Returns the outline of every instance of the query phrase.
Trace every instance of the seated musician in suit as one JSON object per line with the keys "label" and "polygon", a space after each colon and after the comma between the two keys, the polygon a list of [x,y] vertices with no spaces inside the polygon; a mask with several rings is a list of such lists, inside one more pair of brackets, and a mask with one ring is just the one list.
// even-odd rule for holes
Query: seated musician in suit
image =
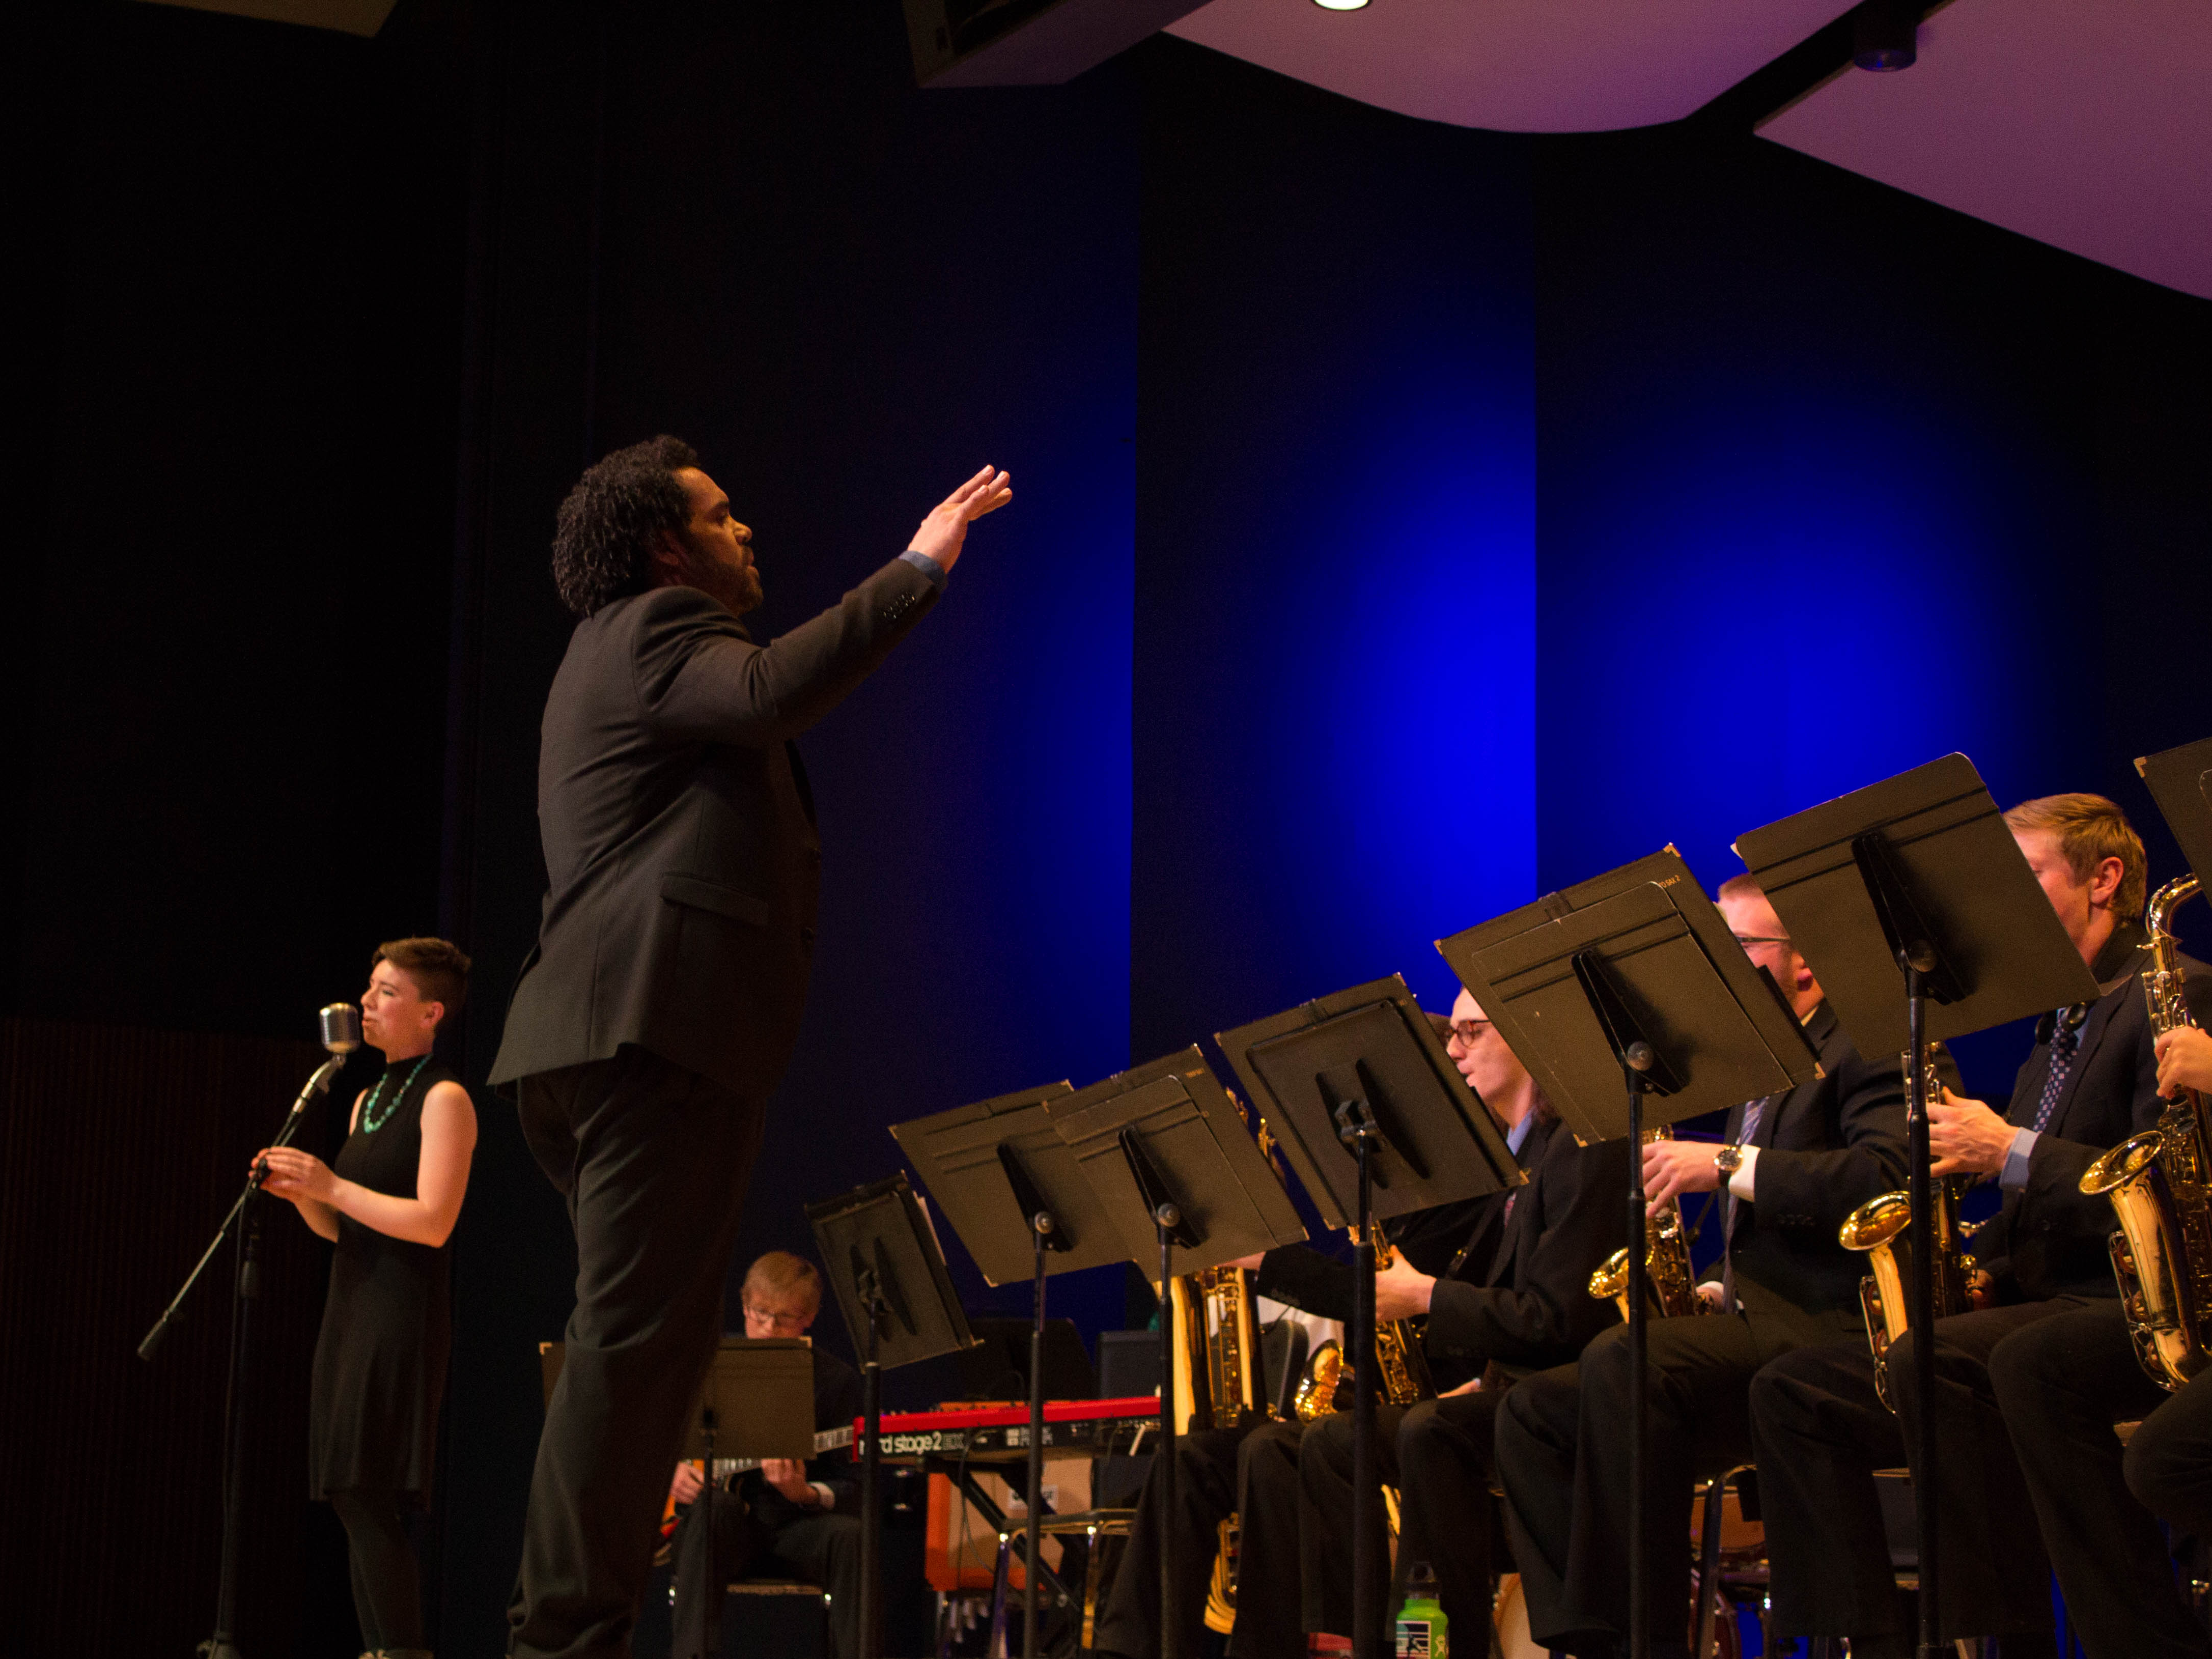
{"label": "seated musician in suit", "polygon": [[[2109,1200],[2080,1193],[2079,1177],[2101,1152],[2158,1116],[2156,1064],[2140,975],[2146,866],[2142,843],[2117,805],[2099,796],[2074,793],[2028,801],[2006,813],[2007,823],[2102,995],[2044,1017],[2005,1115],[1947,1091],[1929,1109],[1933,1174],[1995,1179],[2003,1191],[1998,1216],[1973,1237],[1977,1306],[1936,1322],[1942,1640],[1998,1634],[2008,1659],[2053,1651],[2050,1565],[2036,1520],[2042,1515],[2075,1619],[2137,1632],[2154,1629],[2157,1597],[2123,1608],[2128,1571],[2086,1563],[2106,1554],[2100,1544],[2076,1552],[2083,1530],[2113,1527],[2129,1538],[2117,1555],[2140,1553],[2154,1528],[2124,1498],[2110,1416],[2095,1427],[2111,1455],[2080,1440],[2080,1411],[2053,1395],[2002,1407],[1999,1356],[2012,1349],[2026,1395],[2045,1321],[2055,1326],[2050,1355],[2070,1354],[2070,1310],[2117,1307],[2106,1237],[2114,1224]],[[1886,1364],[1894,1416],[1876,1398],[1873,1358],[1863,1339],[1789,1356],[1763,1372],[1752,1390],[1761,1492],[1772,1577],[1772,1626],[1778,1634],[1850,1636],[1855,1655],[1909,1656],[1917,1640],[1896,1589],[1872,1472],[1911,1462],[1917,1401],[1911,1334],[1893,1345]],[[2103,1373],[2122,1391],[2135,1363],[2116,1322]],[[2147,1633],[2103,1651],[2166,1652]],[[2162,1560],[2132,1565],[2138,1586],[2169,1571]]]}
{"label": "seated musician in suit", "polygon": [[[720,1651],[717,1633],[724,1587],[738,1577],[771,1575],[819,1584],[829,1591],[832,1651],[845,1659],[860,1652],[860,1519],[849,1451],[831,1451],[805,1462],[772,1459],[736,1478],[730,1495],[714,1504],[712,1528],[697,1523],[709,1506],[696,1504],[704,1482],[696,1462],[678,1464],[670,1494],[682,1511],[673,1545],[675,1659],[708,1659]],[[757,1259],[748,1270],[741,1291],[745,1337],[789,1338],[805,1334],[820,1312],[823,1282],[812,1263],[787,1252],[772,1251]],[[850,1429],[861,1409],[861,1381],[857,1371],[817,1346],[812,1349],[816,1430]]]}
{"label": "seated musician in suit", "polygon": [[[1837,1230],[1857,1205],[1900,1185],[1905,1176],[1903,1076],[1896,1055],[1860,1056],[1757,882],[1747,874],[1723,885],[1717,904],[1743,949],[1772,975],[1817,1051],[1824,1074],[1784,1094],[1744,1103],[1730,1113],[1727,1145],[1657,1139],[1642,1149],[1647,1201],[1653,1212],[1686,1192],[1722,1192],[1724,1252],[1722,1283],[1699,1287],[1716,1314],[1655,1320],[1649,1326],[1643,1571],[1653,1654],[1666,1659],[1687,1653],[1690,1513],[1695,1481],[1752,1460],[1748,1388],[1761,1365],[1790,1349],[1857,1336],[1862,1259],[1839,1247]],[[1498,1411],[1494,1455],[1507,1497],[1508,1527],[1536,1642],[1586,1657],[1623,1650],[1628,1632],[1629,1437],[1634,1383],[1626,1326],[1617,1325],[1590,1341],[1578,1363],[1524,1377],[1505,1395]]]}
{"label": "seated musician in suit", "polygon": [[[1434,1276],[1401,1256],[1376,1277],[1377,1321],[1425,1317],[1421,1342],[1441,1396],[1409,1407],[1379,1405],[1376,1445],[1382,1480],[1401,1491],[1398,1577],[1424,1560],[1435,1569],[1446,1616],[1474,1651],[1491,1616],[1491,1480],[1494,1419],[1506,1391],[1521,1375],[1573,1360],[1590,1339],[1618,1319],[1613,1304],[1589,1295],[1590,1273],[1626,1242],[1623,1212],[1629,1169],[1626,1139],[1583,1147],[1560,1124],[1541,1091],[1470,995],[1462,990],[1455,1004],[1449,1051],[1462,1074],[1507,1128],[1509,1142],[1530,1182],[1507,1194],[1502,1233],[1485,1261],[1470,1255]],[[1345,1635],[1352,1628],[1352,1433],[1348,1413],[1313,1424],[1298,1449],[1300,1574],[1306,1631]],[[1239,1600],[1263,1564],[1248,1554],[1240,1565]],[[1379,1537],[1372,1558],[1380,1568],[1389,1558]]]}
{"label": "seated musician in suit", "polygon": [[[1176,1575],[1173,1616],[1177,1652],[1191,1659],[1205,1650],[1205,1613],[1221,1524],[1235,1514],[1240,1520],[1236,1620],[1228,1646],[1231,1656],[1304,1651],[1301,1603],[1297,1592],[1272,1583],[1249,1590],[1243,1563],[1254,1558],[1297,1565],[1296,1450],[1305,1425],[1255,1415],[1237,1425],[1185,1432],[1177,1442],[1175,1514],[1164,1514],[1159,1480],[1147,1479],[1121,1560],[1097,1626],[1095,1653],[1127,1659],[1170,1651],[1163,1624],[1158,1553],[1162,1529],[1168,1530]],[[1469,1250],[1486,1251],[1496,1238],[1508,1194],[1495,1194],[1397,1217],[1382,1229],[1402,1256],[1429,1272],[1443,1272]],[[1273,1249],[1235,1264],[1255,1273],[1255,1294],[1348,1325],[1352,1301],[1352,1267],[1306,1244]]]}

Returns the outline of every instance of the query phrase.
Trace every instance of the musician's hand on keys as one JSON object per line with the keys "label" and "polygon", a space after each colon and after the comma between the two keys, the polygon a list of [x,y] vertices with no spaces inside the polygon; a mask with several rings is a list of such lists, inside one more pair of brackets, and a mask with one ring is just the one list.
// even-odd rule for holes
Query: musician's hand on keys
{"label": "musician's hand on keys", "polygon": [[2192,1026],[2181,1026],[2157,1037],[2154,1048],[2158,1058],[2157,1084],[2160,1096],[2176,1099],[2184,1088],[2212,1092],[2212,1035]]}
{"label": "musician's hand on keys", "polygon": [[670,1491],[672,1501],[678,1504],[688,1504],[696,1499],[703,1489],[704,1480],[697,1466],[693,1462],[684,1461],[676,1464]]}
{"label": "musician's hand on keys", "polygon": [[1994,1277],[1987,1269],[1977,1268],[1968,1277],[1967,1286],[1970,1305],[1975,1309],[1985,1309],[1997,1305]]}
{"label": "musician's hand on keys", "polygon": [[1255,1273],[1261,1271],[1265,1257],[1265,1252],[1261,1252],[1238,1258],[1228,1264],[1232,1267]]}
{"label": "musician's hand on keys", "polygon": [[1939,1178],[1959,1173],[1993,1175],[2000,1172],[2018,1130],[1983,1102],[1956,1096],[1947,1086],[1928,1109],[1932,1175]]}
{"label": "musician's hand on keys", "polygon": [[1723,1310],[1726,1292],[1724,1285],[1721,1282],[1710,1280],[1698,1283],[1695,1287],[1695,1292],[1701,1302],[1717,1310]]}
{"label": "musician's hand on keys", "polygon": [[1482,1385],[1482,1378],[1479,1376],[1454,1388],[1443,1391],[1440,1397],[1455,1397],[1479,1392]]}
{"label": "musician's hand on keys", "polygon": [[816,1499],[807,1480],[804,1463],[794,1460],[769,1459],[761,1463],[761,1472],[765,1481],[793,1503],[806,1507],[814,1507]]}
{"label": "musician's hand on keys", "polygon": [[1377,1320],[1401,1320],[1428,1312],[1436,1279],[1413,1267],[1402,1255],[1395,1255],[1388,1267],[1376,1271],[1375,1290],[1375,1316]]}
{"label": "musician's hand on keys", "polygon": [[1716,1150],[1711,1143],[1662,1139],[1649,1143],[1643,1148],[1643,1175],[1648,1213],[1656,1214],[1686,1194],[1716,1191],[1722,1181],[1715,1162]]}

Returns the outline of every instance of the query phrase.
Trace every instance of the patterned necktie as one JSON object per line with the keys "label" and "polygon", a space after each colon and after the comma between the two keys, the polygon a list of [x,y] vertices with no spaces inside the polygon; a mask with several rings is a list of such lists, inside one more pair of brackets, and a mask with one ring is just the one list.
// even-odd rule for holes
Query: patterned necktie
{"label": "patterned necktie", "polygon": [[[1732,1242],[1739,1201],[1732,1188],[1723,1187],[1726,1196],[1723,1221],[1723,1307],[1733,1311],[1737,1306],[1734,1281]],[[1735,1144],[1741,1147],[1752,1145],[1765,1109],[1781,1097],[1771,1095],[1748,1102]]]}
{"label": "patterned necktie", "polygon": [[2039,1135],[2047,1128],[2069,1074],[2071,1065],[2080,1045],[2081,1024],[2086,1010],[2081,1005],[2072,1005],[2057,1012],[2051,1040],[2048,1075],[2031,1127]]}

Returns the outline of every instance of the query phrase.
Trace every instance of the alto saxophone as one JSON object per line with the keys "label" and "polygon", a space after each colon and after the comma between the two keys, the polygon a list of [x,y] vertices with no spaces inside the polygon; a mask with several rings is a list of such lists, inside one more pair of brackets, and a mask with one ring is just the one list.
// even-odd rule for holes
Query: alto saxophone
{"label": "alto saxophone", "polygon": [[[2152,1380],[2168,1390],[2177,1390],[2208,1365],[2204,1321],[2212,1305],[2212,1158],[2208,1158],[2205,1101],[2197,1091],[2185,1089],[2153,1128],[2130,1137],[2098,1158],[2079,1182],[2082,1194],[2111,1197],[2119,1227],[2108,1238],[2125,1318],[2141,1365]],[[2185,1004],[2178,943],[2166,924],[2175,908],[2198,891],[2198,881],[2192,876],[2166,884],[2151,898],[2145,918],[2152,960],[2143,976],[2152,1030],[2158,1035],[2194,1024]]]}
{"label": "alto saxophone", "polygon": [[[1687,1237],[1684,1231],[1679,1205],[1671,1204],[1655,1216],[1647,1214],[1644,1225],[1646,1288],[1658,1317],[1677,1317],[1717,1311],[1698,1295]],[[1628,1293],[1630,1263],[1627,1248],[1617,1250],[1591,1275],[1587,1290],[1593,1299],[1614,1301],[1626,1322],[1630,1316]],[[1662,1125],[1643,1132],[1642,1144],[1674,1139],[1670,1127]]]}
{"label": "alto saxophone", "polygon": [[[1867,1253],[1870,1272],[1860,1280],[1861,1303],[1874,1361],[1877,1396],[1894,1413],[1889,1387],[1887,1358],[1889,1347],[1910,1328],[1909,1276],[1911,1271],[1911,1242],[1903,1237],[1911,1222],[1909,1190],[1884,1194],[1856,1207],[1839,1229],[1838,1242],[1846,1249]],[[1938,1238],[1932,1311],[1938,1319],[1966,1310],[1970,1304],[1970,1285],[1976,1261],[1963,1249],[1966,1235],[1959,1217],[1960,1200],[1969,1182],[1960,1177],[1948,1177],[1930,1182]],[[1932,1103],[1943,1088],[1937,1066],[1942,1045],[1930,1042],[1923,1073],[1923,1097]],[[1911,1058],[1909,1051],[1900,1055],[1900,1064],[1909,1079]]]}
{"label": "alto saxophone", "polygon": [[[1376,1321],[1376,1337],[1378,1389],[1382,1402],[1407,1407],[1435,1396],[1434,1384],[1415,1322],[1410,1320]],[[1341,1346],[1333,1340],[1322,1343],[1310,1357],[1294,1395],[1293,1408],[1299,1421],[1310,1423],[1332,1413],[1350,1409],[1350,1392],[1355,1379],[1355,1369],[1346,1362]],[[1377,1272],[1387,1269],[1396,1259],[1392,1246],[1377,1236],[1374,1259]]]}

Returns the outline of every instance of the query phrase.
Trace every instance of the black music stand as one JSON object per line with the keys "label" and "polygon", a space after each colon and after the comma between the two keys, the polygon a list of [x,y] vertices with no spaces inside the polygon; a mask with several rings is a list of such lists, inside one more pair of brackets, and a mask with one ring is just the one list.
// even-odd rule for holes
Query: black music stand
{"label": "black music stand", "polygon": [[[1933,1238],[1924,1057],[1927,1044],[2071,1004],[2095,1001],[2100,988],[2063,930],[1971,761],[1955,753],[1740,836],[1735,843],[1863,1054],[1908,1052],[1911,1207],[1918,1238]],[[1938,1445],[1932,1433],[1934,1250],[1915,1249],[1910,1300],[1917,1407],[1914,1488],[1920,1577],[1918,1647],[1922,1659],[1940,1659],[1940,1550],[1936,1497]]]}
{"label": "black music stand", "polygon": [[2136,759],[2135,764],[2191,870],[2203,884],[2212,879],[2212,738]]}
{"label": "black music stand", "polygon": [[[1086,1178],[1121,1225],[1125,1254],[1141,1266],[1150,1253],[1158,1263],[1162,1360],[1160,1449],[1156,1462],[1166,1513],[1174,1513],[1178,1424],[1174,1384],[1172,1279],[1306,1237],[1295,1208],[1233,1103],[1194,1045],[1046,1103],[1053,1121]],[[1158,1563],[1164,1614],[1175,1607],[1169,1533],[1162,1529]],[[1181,1633],[1171,1615],[1163,1620],[1163,1654],[1176,1659]]]}
{"label": "black music stand", "polygon": [[821,1257],[863,1367],[863,1409],[860,1446],[860,1659],[879,1659],[881,1650],[879,1567],[881,1540],[879,1497],[881,1370],[970,1347],[974,1342],[935,1236],[902,1172],[842,1195],[805,1206]]}
{"label": "black music stand", "polygon": [[1047,1108],[1073,1092],[1065,1081],[954,1109],[892,1127],[891,1132],[986,1278],[994,1287],[1030,1276],[1033,1285],[1024,1604],[1024,1659],[1034,1659],[1041,1541],[1045,1282],[1048,1276],[1120,1261],[1127,1254],[1120,1232],[1053,1123]]}
{"label": "black music stand", "polygon": [[1376,1378],[1373,1229],[1376,1220],[1500,1190],[1526,1179],[1489,1114],[1462,1077],[1401,977],[1393,975],[1217,1036],[1217,1041],[1267,1120],[1328,1226],[1352,1226],[1355,1242],[1353,1317],[1348,1350],[1354,1358],[1353,1479],[1354,1655],[1367,1659],[1380,1652],[1387,1608],[1376,1602],[1373,1536],[1381,1531],[1380,1482],[1374,1448]]}
{"label": "black music stand", "polygon": [[1439,947],[1519,1058],[1539,1076],[1563,1118],[1584,1142],[1627,1136],[1631,1147],[1627,1206],[1629,1344],[1636,1385],[1630,1423],[1629,1652],[1639,1659],[1650,1648],[1644,1564],[1647,1322],[1642,1139],[1647,1115],[1668,1123],[1791,1088],[1820,1074],[1816,1054],[1772,979],[1753,964],[1672,847],[1441,943]]}

